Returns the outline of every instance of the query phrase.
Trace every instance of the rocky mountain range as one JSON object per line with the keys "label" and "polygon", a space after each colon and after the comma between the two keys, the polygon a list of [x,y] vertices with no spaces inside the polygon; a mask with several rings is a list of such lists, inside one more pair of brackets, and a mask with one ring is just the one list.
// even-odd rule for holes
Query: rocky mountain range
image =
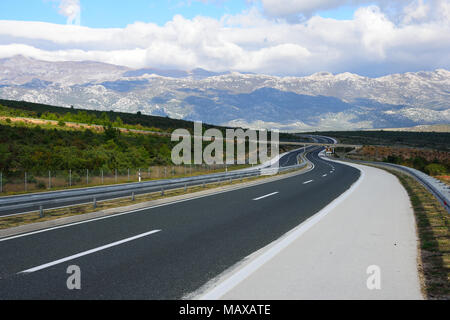
{"label": "rocky mountain range", "polygon": [[134,112],[207,122],[212,124],[229,125],[257,128],[275,128],[292,131],[393,128],[450,123],[450,72],[444,69],[422,72],[395,74],[377,78],[369,78],[350,73],[334,74],[323,72],[304,77],[289,77],[231,72],[218,73],[200,69],[191,70],[131,69],[126,67],[90,61],[74,62],[48,62],[20,56],[0,60],[0,98],[18,100],[62,106],[90,109]]}

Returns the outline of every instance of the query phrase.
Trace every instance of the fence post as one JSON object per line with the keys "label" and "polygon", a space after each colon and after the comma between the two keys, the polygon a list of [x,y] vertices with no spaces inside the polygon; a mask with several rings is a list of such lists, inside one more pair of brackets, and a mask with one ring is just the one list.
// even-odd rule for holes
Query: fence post
{"label": "fence post", "polygon": [[2,180],[3,176],[3,172],[0,172],[0,193],[3,193],[3,182]]}
{"label": "fence post", "polygon": [[69,187],[73,186],[72,185],[72,180],[71,169],[69,169]]}
{"label": "fence post", "polygon": [[101,183],[104,184],[104,173],[102,168],[101,171]]}
{"label": "fence post", "polygon": [[87,186],[89,183],[89,169],[87,169],[87,175],[86,178],[87,176],[86,182],[87,180]]}
{"label": "fence post", "polygon": [[49,169],[49,181],[48,185],[49,187],[47,188],[51,189],[51,172]]}
{"label": "fence post", "polygon": [[96,197],[94,197],[93,200],[93,208],[96,209],[97,208],[97,204]]}
{"label": "fence post", "polygon": [[25,192],[27,192],[27,172],[25,172]]}
{"label": "fence post", "polygon": [[132,192],[131,199],[133,201],[135,201],[135,194],[136,193]]}
{"label": "fence post", "polygon": [[164,196],[164,187],[162,187],[161,190],[161,196]]}
{"label": "fence post", "polygon": [[184,188],[184,192],[188,191],[187,190],[187,183],[185,183]]}
{"label": "fence post", "polygon": [[44,212],[42,204],[39,208],[40,218],[43,218],[44,216]]}

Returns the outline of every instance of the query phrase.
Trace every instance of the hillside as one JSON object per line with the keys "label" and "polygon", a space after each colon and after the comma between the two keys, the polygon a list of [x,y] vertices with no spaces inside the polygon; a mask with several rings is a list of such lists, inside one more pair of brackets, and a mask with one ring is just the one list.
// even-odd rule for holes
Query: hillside
{"label": "hillside", "polygon": [[[185,128],[189,130],[194,127],[191,121],[180,120],[167,117],[152,116],[136,113],[135,114],[123,112],[89,110],[76,108],[70,108],[41,104],[32,103],[24,101],[4,100],[0,98],[0,106],[10,107],[8,115],[19,116],[52,120],[60,120],[78,122],[89,124],[105,125],[109,122],[117,122],[124,125],[137,126],[134,128],[140,128],[144,127],[156,131],[170,132],[178,128]],[[204,124],[204,128],[218,127],[213,125]],[[4,107],[1,111],[7,111]]]}
{"label": "hillside", "polygon": [[[386,131],[365,131],[343,132],[320,132],[320,134],[331,136],[337,139],[342,143],[363,145],[363,147],[346,154],[351,148],[347,150],[342,150],[344,148],[337,148],[337,153],[350,158],[371,161],[383,161],[408,166],[424,172],[430,175],[447,175],[450,171],[450,133],[446,132],[417,132],[395,131]],[[340,152],[345,151],[344,154]]]}
{"label": "hillside", "polygon": [[[170,134],[173,130],[181,128],[193,133],[194,122],[190,121],[175,119],[164,117],[145,115],[139,112],[135,114],[123,112],[104,111],[80,109],[72,107],[68,108],[43,104],[39,104],[22,101],[6,100],[0,99],[0,116],[9,117],[19,117],[58,121],[100,126],[106,126],[110,125],[119,129],[128,129],[135,132],[146,131],[153,133]],[[292,134],[280,132],[279,135],[281,141],[301,141],[302,139]],[[232,127],[217,126],[203,123],[203,130],[214,128],[219,129],[225,137],[225,130]]]}
{"label": "hillside", "polygon": [[378,130],[376,131],[330,131],[316,132],[319,134],[336,138],[340,142],[346,144],[369,145],[374,145],[400,147],[409,147],[425,149],[431,149],[450,152],[450,132],[419,132],[397,131],[390,131]]}
{"label": "hillside", "polygon": [[118,168],[133,168],[146,167],[150,165],[169,164],[172,144],[169,137],[134,134],[122,134],[116,129],[108,128],[102,133],[97,133],[88,129],[84,130],[72,131],[60,129],[44,129],[39,126],[29,127],[19,125],[13,126],[0,124],[0,170],[4,172],[22,171],[43,172],[47,170],[90,169],[101,169],[112,170]]}
{"label": "hillside", "polygon": [[[111,171],[117,169],[131,168],[135,169],[158,165],[171,165],[171,151],[176,142],[171,141],[170,132],[178,128],[184,128],[193,132],[193,123],[188,121],[138,114],[86,110],[15,101],[0,100],[0,172],[22,172],[29,171],[41,173],[50,170],[101,170]],[[290,134],[280,134],[280,138],[287,140],[300,139]],[[208,125],[204,125],[203,130],[213,127],[223,131],[227,128]]]}
{"label": "hillside", "polygon": [[412,127],[402,128],[385,128],[382,130],[387,131],[399,131],[420,132],[450,132],[450,124],[442,124],[440,125],[421,125]]}

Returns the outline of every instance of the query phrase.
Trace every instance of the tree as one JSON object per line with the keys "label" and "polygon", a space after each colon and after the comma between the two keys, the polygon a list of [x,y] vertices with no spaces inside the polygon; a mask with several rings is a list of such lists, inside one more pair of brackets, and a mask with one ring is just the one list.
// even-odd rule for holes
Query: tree
{"label": "tree", "polygon": [[414,168],[418,169],[419,170],[424,171],[425,166],[427,165],[427,161],[423,158],[421,157],[415,157],[413,160],[413,164]]}
{"label": "tree", "polygon": [[8,145],[2,143],[1,145],[0,143],[0,171],[4,171],[2,170],[8,171],[9,168],[11,163],[11,154],[9,151]]}
{"label": "tree", "polygon": [[118,127],[123,127],[124,125],[123,121],[122,120],[119,116],[117,116],[115,121],[115,125]]}
{"label": "tree", "polygon": [[120,134],[120,130],[117,129],[112,127],[111,123],[110,123],[106,126],[104,126],[104,131],[105,139],[106,141],[110,140],[114,140],[117,143],[118,138]]}
{"label": "tree", "polygon": [[110,119],[106,112],[103,112],[101,115],[100,122],[99,124],[106,126],[110,125]]}
{"label": "tree", "polygon": [[403,162],[403,158],[400,156],[393,155],[389,155],[388,157],[384,159],[384,162],[394,163],[395,164],[399,164]]}

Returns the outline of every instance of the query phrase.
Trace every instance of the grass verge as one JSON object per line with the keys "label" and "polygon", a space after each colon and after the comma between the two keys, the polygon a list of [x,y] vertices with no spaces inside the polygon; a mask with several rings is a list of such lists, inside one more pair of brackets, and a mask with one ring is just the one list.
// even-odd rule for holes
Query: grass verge
{"label": "grass verge", "polygon": [[428,299],[439,300],[450,300],[450,224],[450,216],[437,199],[421,184],[412,177],[397,170],[389,169],[382,166],[373,166],[387,171],[396,176],[405,188],[410,198],[415,216],[418,237],[420,242],[419,249],[419,271],[421,275],[424,296]]}
{"label": "grass verge", "polygon": [[[59,184],[59,186],[54,186],[50,188],[40,189],[35,188],[36,183],[28,183],[29,191],[4,191],[0,194],[0,198],[6,196],[24,195],[66,190],[72,190],[96,187],[104,187],[123,184],[138,183],[137,173],[133,173],[128,179],[126,175],[119,175],[116,183],[114,177],[108,176],[104,178],[104,183],[101,182],[101,176],[95,175],[91,175],[89,178],[89,184],[81,184],[70,186],[68,186],[68,177],[62,178],[52,177],[52,185]],[[193,177],[225,172],[226,168],[195,168],[193,172],[188,168],[185,174],[179,172],[184,170],[184,166],[165,166],[155,167],[151,167],[152,172],[158,172],[158,177],[154,177],[146,178],[147,174],[145,170],[142,171],[143,175],[142,182],[170,179]],[[247,165],[233,165],[227,168],[228,172],[252,167],[246,164]],[[20,183],[9,183],[9,188],[23,188],[25,182],[21,181]],[[34,180],[45,181],[47,183],[47,177],[35,177]],[[164,167],[165,169],[170,172],[163,176]],[[3,191],[7,188],[4,184]]]}

